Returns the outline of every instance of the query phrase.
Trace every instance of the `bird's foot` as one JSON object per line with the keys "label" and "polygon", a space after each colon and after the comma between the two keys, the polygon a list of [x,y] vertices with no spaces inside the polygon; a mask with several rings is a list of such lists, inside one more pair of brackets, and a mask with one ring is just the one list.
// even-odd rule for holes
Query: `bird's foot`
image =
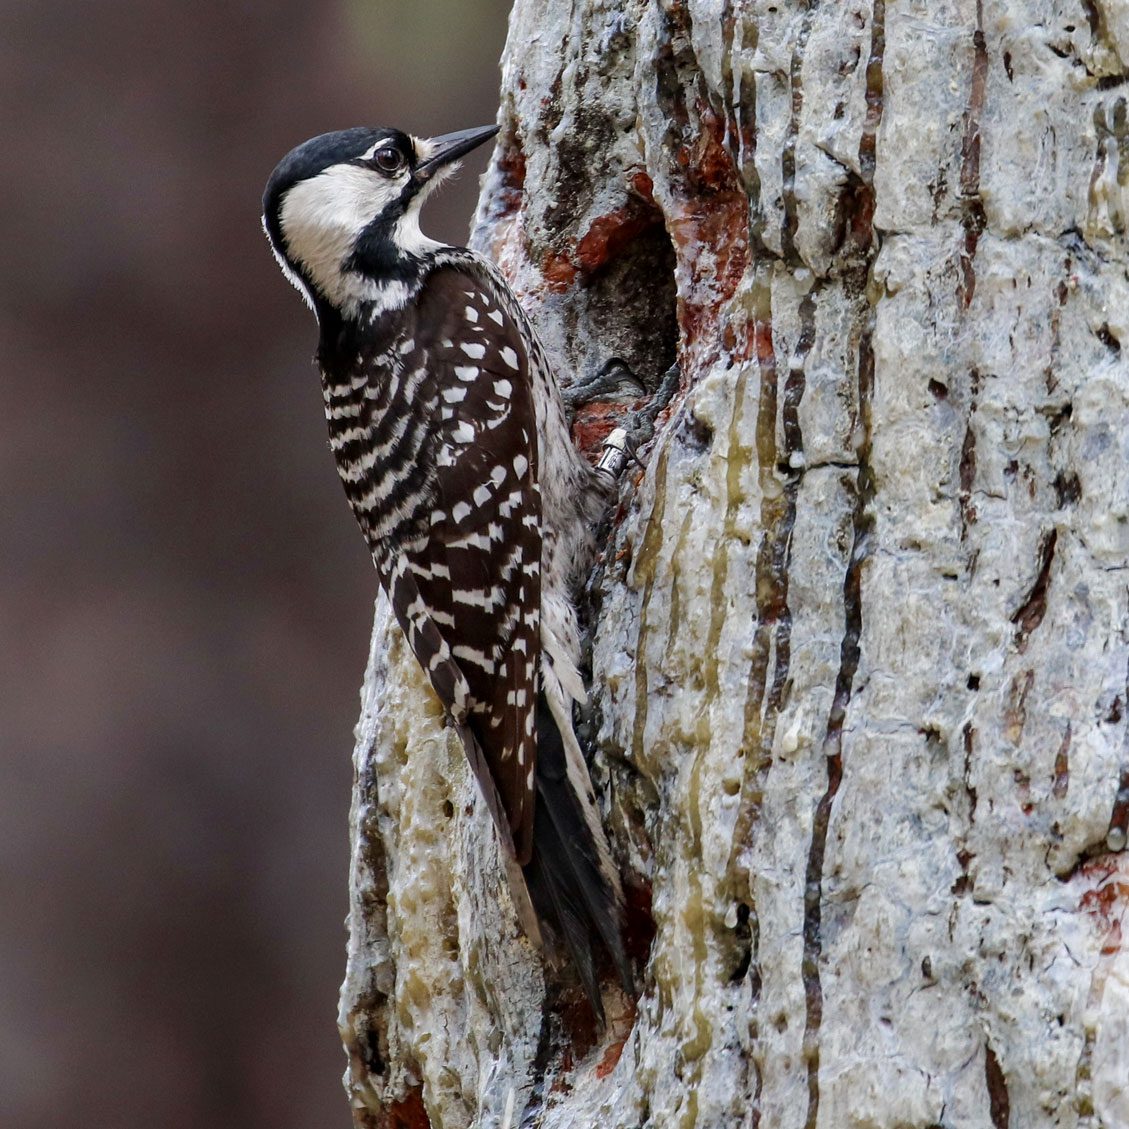
{"label": "bird's foot", "polygon": [[572,421],[571,428],[576,444],[610,480],[616,479],[629,461],[639,463],[638,452],[653,440],[656,418],[670,403],[679,386],[680,370],[676,363],[663,374],[653,392],[649,391],[650,382],[641,381],[622,358],[612,357],[593,375],[562,390],[562,396]]}
{"label": "bird's foot", "polygon": [[577,410],[595,401],[618,403],[632,403],[645,397],[647,393],[645,387],[622,358],[612,357],[595,374],[562,389],[562,398],[570,414],[575,414]]}
{"label": "bird's foot", "polygon": [[633,458],[638,461],[635,453],[651,442],[654,437],[657,417],[669,406],[679,387],[681,378],[681,370],[676,361],[662,376],[658,386],[645,405],[632,413],[625,423],[628,446]]}

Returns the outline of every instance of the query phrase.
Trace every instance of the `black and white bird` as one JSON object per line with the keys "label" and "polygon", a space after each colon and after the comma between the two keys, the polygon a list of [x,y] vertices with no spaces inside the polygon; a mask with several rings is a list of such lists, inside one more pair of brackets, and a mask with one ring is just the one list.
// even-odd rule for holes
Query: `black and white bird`
{"label": "black and white bird", "polygon": [[317,352],[331,445],[346,493],[400,626],[460,736],[504,845],[520,866],[539,917],[564,940],[597,1013],[602,1015],[592,942],[600,938],[626,988],[631,980],[622,940],[622,895],[572,721],[572,706],[586,697],[577,666],[580,647],[574,596],[594,559],[593,527],[607,504],[607,486],[572,444],[553,368],[512,291],[493,265],[469,249],[439,244],[420,233],[420,206],[459,158],[497,133],[492,126],[422,140],[388,128],[356,128],[319,136],[290,151],[271,175],[263,200],[263,224],[283,271],[315,311],[321,333]]}

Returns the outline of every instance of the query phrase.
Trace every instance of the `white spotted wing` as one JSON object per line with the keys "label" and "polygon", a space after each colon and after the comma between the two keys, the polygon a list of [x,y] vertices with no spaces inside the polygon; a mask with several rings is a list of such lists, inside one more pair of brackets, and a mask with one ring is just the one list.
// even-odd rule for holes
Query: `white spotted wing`
{"label": "white spotted wing", "polygon": [[[432,621],[470,690],[465,722],[480,746],[485,765],[475,765],[488,799],[496,788],[520,863],[528,860],[532,844],[537,699],[539,687],[539,632],[541,539],[535,414],[527,358],[519,329],[502,310],[488,278],[445,266],[429,276],[408,327],[429,375],[425,394],[435,408],[425,456],[433,459],[433,506],[421,549],[407,552],[407,564]],[[433,647],[420,646],[416,655],[427,670]],[[395,590],[392,602],[403,624],[411,609],[398,606]]]}

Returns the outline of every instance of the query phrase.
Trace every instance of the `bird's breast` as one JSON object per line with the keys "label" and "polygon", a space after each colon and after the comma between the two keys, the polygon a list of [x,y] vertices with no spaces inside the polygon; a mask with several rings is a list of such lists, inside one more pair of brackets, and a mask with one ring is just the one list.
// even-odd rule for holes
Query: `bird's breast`
{"label": "bird's breast", "polygon": [[374,553],[387,539],[407,540],[417,533],[433,502],[434,455],[430,419],[435,406],[426,404],[428,376],[423,359],[393,348],[384,353],[361,356],[351,368],[323,371],[323,390],[330,445],[348,501]]}

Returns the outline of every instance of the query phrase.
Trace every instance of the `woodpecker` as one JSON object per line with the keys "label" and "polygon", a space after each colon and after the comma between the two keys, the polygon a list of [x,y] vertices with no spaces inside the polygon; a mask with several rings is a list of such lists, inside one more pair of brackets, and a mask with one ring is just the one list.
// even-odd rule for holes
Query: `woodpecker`
{"label": "woodpecker", "polygon": [[316,137],[294,148],[276,167],[263,194],[263,225],[281,269],[316,314],[319,330],[317,355],[331,446],[342,483],[399,624],[461,740],[506,852],[520,866],[538,917],[564,941],[597,1016],[603,1018],[593,945],[599,938],[628,991],[632,980],[622,941],[623,900],[583,755],[573,728],[571,708],[587,694],[577,667],[581,646],[574,597],[594,559],[593,530],[607,503],[608,486],[572,444],[554,369],[512,290],[492,263],[468,249],[434,242],[420,232],[420,208],[431,191],[456,168],[458,159],[496,134],[493,125],[424,140],[390,128],[353,128]]}

